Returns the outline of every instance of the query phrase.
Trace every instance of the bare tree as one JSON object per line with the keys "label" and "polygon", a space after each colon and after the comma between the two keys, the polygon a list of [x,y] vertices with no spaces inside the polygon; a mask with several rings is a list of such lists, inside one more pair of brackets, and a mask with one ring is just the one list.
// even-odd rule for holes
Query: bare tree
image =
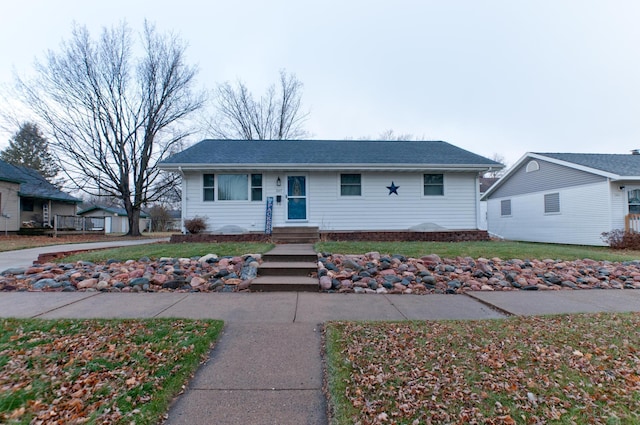
{"label": "bare tree", "polygon": [[505,160],[504,156],[498,153],[495,153],[489,158],[504,165],[504,168],[497,170],[492,170],[484,173],[483,177],[492,178],[498,178],[503,176],[507,171],[508,165]]}
{"label": "bare tree", "polygon": [[219,85],[215,90],[216,103],[214,116],[209,125],[209,130],[214,138],[224,139],[259,140],[272,140],[299,139],[307,136],[307,131],[302,127],[309,114],[303,111],[301,101],[303,84],[292,74],[288,74],[282,69],[278,88],[274,85],[270,86],[265,95],[256,100],[243,82],[238,81],[235,86],[227,82]]}
{"label": "bare tree", "polygon": [[397,135],[393,129],[388,129],[380,133],[373,139],[369,136],[363,136],[358,138],[358,140],[372,140],[393,141],[407,141],[418,140],[418,137],[410,133],[398,133]]}
{"label": "bare tree", "polygon": [[[85,27],[74,27],[70,41],[62,43],[60,52],[49,51],[44,62],[36,64],[36,76],[28,81],[16,77],[18,92],[22,101],[30,108],[51,133],[51,146],[60,159],[68,176],[78,188],[89,194],[111,195],[120,199],[128,214],[129,228],[128,235],[140,236],[139,218],[142,207],[155,201],[172,188],[173,180],[162,177],[156,164],[172,152],[172,148],[191,133],[184,121],[204,104],[204,94],[193,89],[197,69],[185,63],[185,44],[174,34],[159,35],[154,26],[146,21],[141,35],[142,47],[136,45],[134,35],[125,22],[109,29],[105,28],[98,39],[93,40]],[[142,52],[138,58],[133,55],[136,51]]]}

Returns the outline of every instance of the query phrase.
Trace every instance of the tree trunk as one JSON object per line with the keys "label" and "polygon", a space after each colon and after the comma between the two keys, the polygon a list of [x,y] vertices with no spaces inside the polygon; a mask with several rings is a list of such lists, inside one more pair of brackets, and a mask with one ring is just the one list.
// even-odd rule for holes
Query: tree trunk
{"label": "tree trunk", "polygon": [[142,236],[141,234],[139,222],[140,222],[140,215],[141,211],[140,208],[136,208],[131,202],[125,202],[125,208],[127,212],[128,222],[129,226],[129,230],[125,236],[133,236],[135,237]]}

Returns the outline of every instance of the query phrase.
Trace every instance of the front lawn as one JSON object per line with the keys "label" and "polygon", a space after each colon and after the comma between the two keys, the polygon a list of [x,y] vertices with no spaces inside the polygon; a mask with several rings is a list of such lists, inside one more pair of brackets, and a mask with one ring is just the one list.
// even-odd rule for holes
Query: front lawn
{"label": "front lawn", "polygon": [[0,319],[0,423],[9,424],[52,423],[123,424],[157,424],[168,410],[169,404],[210,351],[222,328],[222,321],[208,320],[159,319],[145,320],[34,320]]}
{"label": "front lawn", "polygon": [[402,424],[459,423],[522,424],[552,423],[569,424],[640,424],[640,314],[604,314],[566,315],[486,321],[462,321],[375,323],[335,322],[327,324],[325,331],[328,381],[333,424],[362,424],[395,423]]}

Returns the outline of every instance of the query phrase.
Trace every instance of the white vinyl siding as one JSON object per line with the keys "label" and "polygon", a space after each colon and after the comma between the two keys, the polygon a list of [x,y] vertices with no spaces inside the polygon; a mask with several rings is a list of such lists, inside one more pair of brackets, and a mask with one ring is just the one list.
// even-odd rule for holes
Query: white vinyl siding
{"label": "white vinyl siding", "polygon": [[[450,230],[477,229],[478,206],[476,173],[444,173],[443,178],[446,191],[444,196],[424,196],[424,173],[418,172],[361,172],[361,196],[340,196],[340,172],[314,172],[290,170],[285,172],[263,172],[263,202],[229,201],[212,203],[202,201],[202,173],[186,171],[183,181],[183,218],[188,219],[196,216],[207,217],[208,232],[225,226],[234,225],[250,231],[264,231],[266,198],[282,196],[281,204],[274,202],[273,213],[273,226],[287,225],[286,216],[287,199],[284,186],[276,186],[278,176],[284,181],[287,175],[303,173],[307,176],[308,192],[308,215],[306,223],[310,226],[318,226],[322,230],[406,230],[413,226],[428,223]],[[392,181],[399,187],[397,195],[389,195],[388,187]]]}
{"label": "white vinyl siding", "polygon": [[512,218],[508,220],[501,220],[501,202],[504,198],[493,198],[488,201],[488,229],[490,233],[503,238],[511,240],[568,244],[599,245],[605,245],[601,238],[601,233],[611,230],[609,183],[602,183],[586,185],[564,189],[558,192],[562,200],[562,214],[553,214],[545,213],[545,193],[540,192],[510,197]]}

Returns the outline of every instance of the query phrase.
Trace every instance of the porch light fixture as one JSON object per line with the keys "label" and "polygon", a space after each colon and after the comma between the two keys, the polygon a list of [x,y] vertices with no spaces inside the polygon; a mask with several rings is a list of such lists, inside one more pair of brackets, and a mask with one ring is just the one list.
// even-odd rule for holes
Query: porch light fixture
{"label": "porch light fixture", "polygon": [[281,185],[281,180],[279,176],[276,181],[276,184],[279,188]]}

